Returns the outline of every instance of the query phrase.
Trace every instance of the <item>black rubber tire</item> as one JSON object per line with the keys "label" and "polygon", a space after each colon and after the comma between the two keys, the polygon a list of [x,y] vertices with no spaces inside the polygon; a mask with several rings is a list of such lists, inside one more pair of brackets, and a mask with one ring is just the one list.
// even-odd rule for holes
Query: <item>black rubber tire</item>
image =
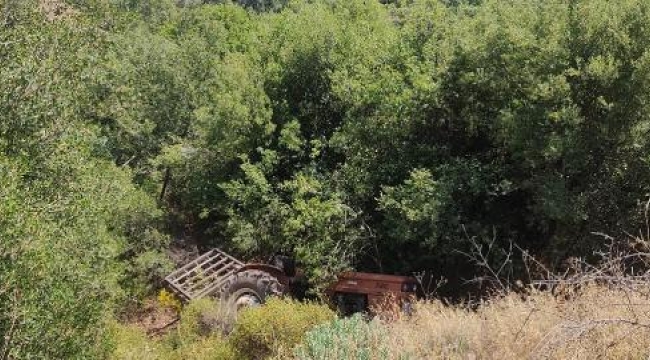
{"label": "black rubber tire", "polygon": [[261,305],[271,296],[282,296],[282,286],[276,277],[266,272],[259,270],[247,270],[234,275],[225,286],[223,299],[231,306],[237,307],[237,297],[245,295],[250,296],[255,296]]}

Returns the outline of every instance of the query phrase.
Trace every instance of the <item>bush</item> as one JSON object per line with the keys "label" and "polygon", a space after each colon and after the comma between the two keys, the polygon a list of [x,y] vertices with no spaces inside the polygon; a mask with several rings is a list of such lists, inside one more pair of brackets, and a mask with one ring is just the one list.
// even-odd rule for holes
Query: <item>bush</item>
{"label": "bush", "polygon": [[182,347],[171,352],[166,359],[175,360],[184,360],[188,359],[195,360],[229,360],[238,359],[239,357],[236,352],[223,337],[216,335],[209,336],[211,337],[202,338],[196,341],[189,343]]}
{"label": "bush", "polygon": [[159,293],[157,299],[160,306],[164,308],[168,308],[172,310],[178,314],[182,309],[182,304],[180,300],[172,293],[166,290],[167,289],[162,289]]}
{"label": "bush", "polygon": [[188,359],[195,360],[227,360],[238,359],[236,352],[223,336],[218,323],[220,312],[219,304],[211,299],[200,299],[190,303],[182,311],[180,321],[175,329],[162,338],[152,339],[147,336],[144,330],[135,326],[113,325],[112,339],[115,345],[112,358],[118,360],[130,359],[182,360]]}
{"label": "bush", "polygon": [[235,352],[225,339],[221,335],[214,334],[210,336],[194,338],[188,341],[184,341],[182,346],[176,348],[169,342],[169,338],[155,339],[150,339],[143,330],[135,326],[115,325],[113,331],[113,339],[115,346],[111,359],[120,360],[183,360],[187,359],[196,360],[230,360],[238,358]]}
{"label": "bush", "polygon": [[388,359],[387,336],[387,332],[377,321],[367,322],[358,314],[350,318],[342,319],[336,319],[329,323],[318,326],[307,333],[302,344],[296,347],[294,354],[297,359],[304,360],[325,360],[329,359],[354,360]]}
{"label": "bush", "polygon": [[234,348],[246,359],[261,359],[278,355],[291,349],[302,341],[305,333],[315,326],[330,321],[335,317],[334,312],[324,305],[309,303],[302,303],[292,300],[270,299],[264,306],[248,309],[239,314],[237,323],[229,339]]}
{"label": "bush", "polygon": [[112,340],[114,344],[114,349],[110,359],[119,360],[151,360],[164,358],[163,354],[169,354],[172,350],[162,342],[149,339],[143,330],[135,326],[128,326],[117,324],[112,324]]}

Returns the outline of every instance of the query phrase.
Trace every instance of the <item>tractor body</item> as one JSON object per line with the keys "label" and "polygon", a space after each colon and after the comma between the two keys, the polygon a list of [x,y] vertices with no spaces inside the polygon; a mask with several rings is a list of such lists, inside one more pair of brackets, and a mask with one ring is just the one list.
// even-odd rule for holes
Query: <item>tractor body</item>
{"label": "tractor body", "polygon": [[326,293],[333,304],[341,314],[348,315],[358,312],[375,313],[385,310],[392,310],[399,309],[410,315],[412,302],[415,298],[418,286],[415,278],[407,276],[399,276],[374,273],[352,272],[347,272],[339,275],[338,280],[327,289]]}
{"label": "tractor body", "polygon": [[[255,306],[263,304],[267,297],[288,295],[300,298],[304,290],[304,277],[296,272],[293,261],[289,258],[280,256],[276,257],[268,264],[253,263],[247,264],[216,248],[203,254],[169,274],[165,279],[168,286],[184,302],[204,297],[215,297],[224,300],[236,309],[247,306]],[[410,309],[410,304],[416,293],[417,283],[413,277],[355,272],[347,272],[339,275],[337,281],[325,291],[331,302],[342,314],[347,315],[357,312],[373,313],[387,306],[394,308],[398,306],[405,310]]]}

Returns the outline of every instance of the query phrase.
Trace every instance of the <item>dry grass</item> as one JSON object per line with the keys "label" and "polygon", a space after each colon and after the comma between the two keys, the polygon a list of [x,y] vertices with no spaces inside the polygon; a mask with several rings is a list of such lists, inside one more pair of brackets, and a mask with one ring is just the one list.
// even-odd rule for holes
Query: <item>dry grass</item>
{"label": "dry grass", "polygon": [[39,0],[39,7],[45,16],[47,20],[52,22],[54,21],[66,19],[72,17],[78,13],[74,8],[67,4],[62,0]]}
{"label": "dry grass", "polygon": [[517,295],[510,295],[481,304],[475,311],[460,307],[448,307],[438,302],[420,303],[413,318],[405,318],[387,324],[390,358],[445,359],[646,359],[650,353],[650,303],[647,298],[619,290],[593,286],[583,290],[582,295],[569,301],[560,300],[548,293],[536,292],[523,299]]}
{"label": "dry grass", "polygon": [[[650,359],[650,200],[645,205],[646,229],[625,239],[616,239],[600,233],[609,244],[598,265],[590,264],[581,259],[573,259],[566,272],[554,274],[523,251],[524,257],[529,267],[546,274],[542,280],[534,281],[527,293],[512,293],[510,289],[522,287],[511,284],[509,276],[502,275],[502,265],[497,272],[490,269],[482,247],[478,244],[472,257],[478,264],[487,267],[489,276],[503,289],[504,296],[496,296],[474,308],[447,306],[435,301],[420,303],[414,316],[385,323],[390,352],[387,359]],[[548,290],[544,291],[535,290],[534,285]],[[507,259],[513,254],[511,246]]]}

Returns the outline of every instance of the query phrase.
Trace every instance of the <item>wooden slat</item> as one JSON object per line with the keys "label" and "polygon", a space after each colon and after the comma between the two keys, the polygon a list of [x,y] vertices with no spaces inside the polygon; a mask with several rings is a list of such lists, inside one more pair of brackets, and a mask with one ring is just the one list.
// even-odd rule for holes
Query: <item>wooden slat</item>
{"label": "wooden slat", "polygon": [[206,289],[211,287],[215,283],[219,283],[226,279],[234,273],[240,266],[236,265],[232,265],[220,270],[214,274],[210,276],[209,281],[202,281],[200,286],[196,286],[186,291],[193,294],[202,292]]}
{"label": "wooden slat", "polygon": [[212,250],[200,256],[196,259],[176,270],[166,277],[167,280],[174,280],[179,281],[186,276],[194,271],[198,265],[201,265],[215,256],[213,253],[216,250]]}
{"label": "wooden slat", "polygon": [[221,275],[218,277],[220,280],[214,283],[214,285],[207,287],[202,291],[196,295],[194,296],[198,298],[207,295],[208,295],[214,292],[225,283],[230,276],[238,269],[242,266],[236,266],[238,267],[233,267],[223,275]]}
{"label": "wooden slat", "polygon": [[213,283],[208,283],[205,287],[198,289],[194,292],[193,291],[193,296],[197,298],[213,293],[216,289],[222,286],[232,274],[240,268],[240,266],[233,266],[225,269],[219,270],[219,275],[215,277]]}
{"label": "wooden slat", "polygon": [[168,275],[165,279],[172,289],[187,300],[190,300],[209,295],[219,290],[229,276],[244,265],[242,262],[217,248],[215,248],[205,253]]}
{"label": "wooden slat", "polygon": [[207,271],[215,266],[213,263],[210,267],[206,268],[208,269],[203,269],[203,266],[217,259],[223,259],[218,262],[219,264],[228,260],[230,260],[226,257],[221,256],[221,254],[217,254],[216,256],[213,256],[204,261],[182,275],[175,279],[178,282],[193,273],[197,273],[199,269],[204,272]]}
{"label": "wooden slat", "polygon": [[181,288],[179,287],[175,287],[175,290],[180,293],[188,299],[186,300],[190,300],[192,299],[191,295],[186,292]]}
{"label": "wooden slat", "polygon": [[217,252],[217,249],[213,249],[209,251],[204,253],[199,256],[178,269],[171,274],[178,273],[183,272],[183,271],[193,267],[204,259],[209,258],[215,255],[215,252]]}
{"label": "wooden slat", "polygon": [[[229,263],[224,266],[220,269],[211,273],[208,273],[204,274],[205,278],[200,280],[196,283],[192,284],[187,290],[188,291],[192,291],[194,290],[202,284],[203,284],[208,281],[213,280],[221,273],[225,270],[227,269],[235,266],[235,264]],[[222,262],[229,259],[224,259],[223,261],[216,264],[214,265],[221,265]]]}
{"label": "wooden slat", "polygon": [[224,252],[219,249],[217,249],[222,255],[227,257],[229,258],[235,263],[242,266],[244,265],[244,263],[228,254]]}
{"label": "wooden slat", "polygon": [[198,263],[204,259],[212,256],[216,249],[213,249],[201,255],[195,259],[178,269],[177,269],[167,276],[165,279],[174,279],[176,278],[178,274],[184,274],[186,270],[192,268]]}
{"label": "wooden slat", "polygon": [[200,293],[196,294],[194,298],[198,299],[211,294],[223,286],[223,285],[226,281],[227,277],[223,277],[222,280],[212,286],[205,289],[205,290]]}

